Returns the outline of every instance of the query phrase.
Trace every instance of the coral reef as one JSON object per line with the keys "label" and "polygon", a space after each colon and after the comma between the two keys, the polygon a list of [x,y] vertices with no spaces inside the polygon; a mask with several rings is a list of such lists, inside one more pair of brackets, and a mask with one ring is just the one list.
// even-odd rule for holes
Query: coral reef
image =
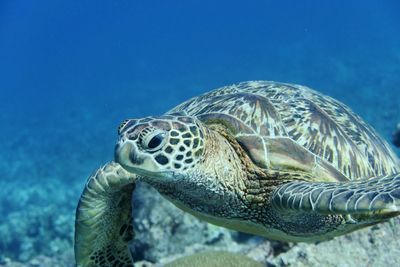
{"label": "coral reef", "polygon": [[28,261],[22,262],[14,261],[9,258],[0,258],[0,266],[3,267],[56,267],[54,266],[61,267],[75,267],[75,265],[72,250],[67,248],[68,251],[52,255],[51,257],[42,255],[35,256]]}
{"label": "coral reef", "polygon": [[[65,189],[65,185],[59,181],[50,183],[46,183],[42,185],[27,183],[1,183],[0,187],[8,193],[2,196],[0,200],[0,212],[5,215],[0,217],[0,234],[2,238],[0,240],[0,258],[10,258],[24,262],[29,260],[40,254],[51,256],[56,255],[70,249],[73,238],[73,211],[75,204],[71,200],[77,197],[72,190],[66,190],[61,195],[59,191],[61,187]],[[18,190],[11,190],[11,188],[18,188]]]}
{"label": "coral reef", "polygon": [[165,265],[167,267],[183,267],[187,266],[200,267],[220,267],[218,266],[233,267],[237,266],[246,267],[262,267],[262,264],[247,257],[239,254],[230,253],[226,252],[202,252],[204,253],[199,253],[181,258]]}
{"label": "coral reef", "polygon": [[278,267],[289,266],[310,267],[327,266],[398,266],[398,250],[400,243],[399,235],[400,233],[400,219],[396,218],[386,223],[377,225],[369,228],[358,231],[348,235],[336,238],[332,240],[320,243],[312,244],[301,243],[294,246],[289,250],[272,258],[267,261],[269,265]]}

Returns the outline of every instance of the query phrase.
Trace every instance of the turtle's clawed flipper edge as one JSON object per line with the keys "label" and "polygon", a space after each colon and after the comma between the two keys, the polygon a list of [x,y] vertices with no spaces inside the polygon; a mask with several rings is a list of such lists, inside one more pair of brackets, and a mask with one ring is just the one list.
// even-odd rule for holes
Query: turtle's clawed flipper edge
{"label": "turtle's clawed flipper edge", "polygon": [[344,214],[375,215],[379,217],[386,218],[400,214],[400,174],[393,174],[369,179],[346,182],[329,183],[323,182],[318,183],[298,181],[285,184],[275,190],[272,198],[272,202],[275,208],[282,210],[295,210],[309,212],[315,212],[323,214]]}
{"label": "turtle's clawed flipper edge", "polygon": [[77,267],[99,266],[104,267],[113,266],[124,267],[133,266],[133,264],[127,244],[133,237],[131,196],[134,189],[135,175],[128,172],[121,167],[118,163],[110,162],[98,170],[88,179],[77,208],[76,212],[75,235],[75,256]]}

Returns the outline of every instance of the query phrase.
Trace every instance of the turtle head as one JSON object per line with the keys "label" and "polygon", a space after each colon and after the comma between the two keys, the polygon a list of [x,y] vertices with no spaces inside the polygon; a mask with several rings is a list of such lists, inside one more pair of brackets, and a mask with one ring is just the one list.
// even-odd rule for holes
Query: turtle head
{"label": "turtle head", "polygon": [[149,117],[137,120],[133,119],[124,121],[119,128],[119,138],[115,152],[115,160],[127,171],[138,175],[138,179],[151,185],[176,205],[186,210],[219,216],[223,214],[234,214],[235,212],[232,208],[238,205],[227,205],[227,203],[238,203],[236,191],[243,189],[242,173],[246,166],[242,165],[242,161],[231,144],[229,134],[225,131],[223,126],[204,123],[195,117],[166,115],[159,117]]}
{"label": "turtle head", "polygon": [[202,128],[199,121],[195,118],[187,116],[170,116],[167,115],[159,117],[149,117],[141,119],[131,119],[123,121],[118,129],[119,139],[116,146],[115,155],[116,161],[122,165],[128,171],[147,177],[159,178],[162,177],[170,177],[177,173],[182,173],[193,167],[202,155],[204,145]]}

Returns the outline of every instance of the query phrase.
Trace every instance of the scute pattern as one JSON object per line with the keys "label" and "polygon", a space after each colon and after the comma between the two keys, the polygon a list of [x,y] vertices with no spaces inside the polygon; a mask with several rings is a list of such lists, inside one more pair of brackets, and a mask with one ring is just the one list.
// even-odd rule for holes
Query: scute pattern
{"label": "scute pattern", "polygon": [[[251,128],[258,134],[264,136],[281,136],[285,134],[285,130],[280,120],[279,115],[273,105],[264,97],[258,95],[246,93],[238,93],[234,94],[222,95],[212,98],[212,105],[202,106],[201,110],[196,107],[189,108],[188,112],[190,113],[193,111],[195,115],[210,113],[217,113],[228,114],[238,119],[243,123]],[[261,125],[260,122],[264,122]]]}
{"label": "scute pattern", "polygon": [[[315,98],[318,104],[330,117],[335,119],[337,123],[350,139],[355,143],[359,150],[366,158],[373,171],[374,169],[373,175],[382,175],[388,173],[394,173],[398,164],[391,167],[390,161],[396,162],[396,157],[392,152],[388,144],[379,137],[377,133],[356,114],[352,112],[349,108],[344,105],[342,105],[330,97],[323,97],[319,94],[313,91],[308,91],[308,94]],[[380,162],[384,162],[384,164],[380,164]]]}
{"label": "scute pattern", "polygon": [[[268,150],[266,140],[285,137],[291,139],[314,155],[316,161],[318,166],[323,165],[330,169],[337,169],[336,180],[343,181],[343,176],[349,180],[366,179],[380,175],[391,174],[399,171],[398,159],[393,153],[386,142],[379,137],[376,132],[346,106],[331,98],[303,86],[265,81],[253,81],[226,86],[185,102],[175,108],[171,112],[185,111],[189,115],[196,116],[203,121],[212,118],[218,118],[229,122],[237,131],[235,135],[237,139],[253,139],[262,145],[256,155],[258,162],[267,165],[272,159],[268,159]],[[260,160],[260,150],[264,153],[265,161]]]}
{"label": "scute pattern", "polygon": [[[368,160],[351,138],[349,138],[342,128],[316,104],[306,99],[301,99],[301,103],[296,99],[298,101],[290,101],[288,107],[281,112],[292,112],[292,117],[288,114],[284,117],[284,121],[287,125],[288,135],[298,143],[322,158],[335,165],[345,175],[351,179],[358,177],[372,177],[376,175]],[[292,120],[296,122],[292,124],[288,123]],[[302,109],[297,109],[301,104]]]}
{"label": "scute pattern", "polygon": [[395,173],[398,168],[397,158],[388,147],[387,143],[380,138],[373,129],[366,124],[362,119],[351,111],[348,107],[329,97],[318,93],[308,88],[300,86],[289,86],[297,89],[297,94],[293,97],[287,96],[285,105],[276,105],[287,128],[288,133],[291,138],[314,153],[332,164],[351,180],[363,178],[368,178],[380,175]]}

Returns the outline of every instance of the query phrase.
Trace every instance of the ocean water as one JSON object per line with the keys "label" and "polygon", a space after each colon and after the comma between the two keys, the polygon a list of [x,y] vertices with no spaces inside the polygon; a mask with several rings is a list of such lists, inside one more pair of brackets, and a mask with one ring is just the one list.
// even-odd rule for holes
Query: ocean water
{"label": "ocean water", "polygon": [[272,80],[306,85],[344,102],[374,127],[386,140],[390,140],[392,133],[400,119],[400,3],[396,1],[288,1],[255,0],[251,1],[122,1],[0,0],[0,238],[0,265],[16,261],[24,264],[41,255],[51,258],[72,250],[74,210],[87,177],[95,168],[112,159],[118,125],[122,120],[160,114],[189,98],[220,86],[248,80]]}

